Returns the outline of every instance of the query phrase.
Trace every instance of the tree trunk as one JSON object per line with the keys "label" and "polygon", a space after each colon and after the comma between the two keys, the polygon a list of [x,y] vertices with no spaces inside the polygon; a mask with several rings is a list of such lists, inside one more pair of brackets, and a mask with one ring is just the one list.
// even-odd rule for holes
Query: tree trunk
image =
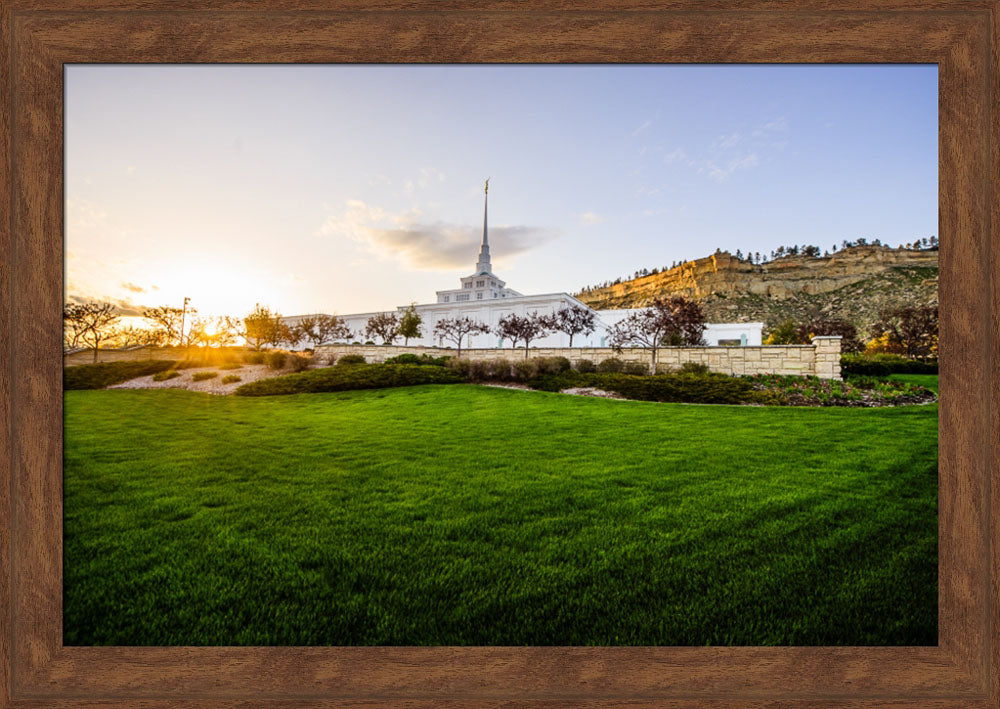
{"label": "tree trunk", "polygon": [[570,333],[569,338],[569,347],[572,348],[573,344],[573,333]]}

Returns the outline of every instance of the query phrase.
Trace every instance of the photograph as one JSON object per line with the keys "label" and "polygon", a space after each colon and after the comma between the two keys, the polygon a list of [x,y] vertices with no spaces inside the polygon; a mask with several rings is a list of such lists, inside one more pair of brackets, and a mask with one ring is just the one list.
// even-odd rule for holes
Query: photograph
{"label": "photograph", "polygon": [[939,247],[939,78],[937,64],[65,64],[64,74],[63,513],[62,640],[70,646],[937,646],[939,601],[938,299]]}

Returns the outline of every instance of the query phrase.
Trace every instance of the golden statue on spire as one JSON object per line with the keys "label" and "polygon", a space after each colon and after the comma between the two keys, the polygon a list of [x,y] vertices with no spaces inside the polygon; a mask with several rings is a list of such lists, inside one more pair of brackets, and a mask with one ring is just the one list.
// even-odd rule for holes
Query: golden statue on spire
{"label": "golden statue on spire", "polygon": [[488,194],[488,187],[489,179],[491,178],[487,178],[485,183],[484,194]]}

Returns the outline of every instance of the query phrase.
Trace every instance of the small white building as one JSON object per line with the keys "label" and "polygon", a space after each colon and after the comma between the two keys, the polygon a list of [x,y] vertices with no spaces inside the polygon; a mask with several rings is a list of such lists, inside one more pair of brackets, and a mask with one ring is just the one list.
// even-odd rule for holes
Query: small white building
{"label": "small white building", "polygon": [[[493,333],[501,318],[511,314],[523,315],[548,315],[570,306],[594,312],[597,317],[597,327],[593,333],[573,336],[573,347],[601,347],[607,345],[607,329],[630,314],[642,309],[628,309],[596,311],[567,293],[550,293],[535,295],[524,295],[506,286],[505,282],[492,272],[487,222],[487,195],[484,199],[484,218],[482,242],[475,270],[472,274],[461,278],[459,288],[436,291],[436,303],[413,305],[422,320],[422,337],[409,339],[408,345],[447,346],[452,344],[432,334],[438,320],[468,317],[491,327],[490,333],[471,336],[462,347],[479,348],[510,348],[510,341],[503,342]],[[761,345],[763,322],[707,324],[704,337],[708,345]],[[354,335],[352,342],[363,343],[369,339],[364,332],[369,319],[383,310],[363,313],[340,315]],[[533,347],[569,347],[569,335],[558,332],[531,342]],[[307,315],[284,317],[285,324],[293,325]],[[395,313],[401,315],[411,306],[397,306]]]}

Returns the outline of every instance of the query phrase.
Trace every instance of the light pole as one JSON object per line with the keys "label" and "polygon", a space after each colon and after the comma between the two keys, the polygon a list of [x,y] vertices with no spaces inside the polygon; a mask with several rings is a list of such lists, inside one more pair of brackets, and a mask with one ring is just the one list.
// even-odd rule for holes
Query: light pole
{"label": "light pole", "polygon": [[183,303],[182,314],[182,318],[180,327],[179,344],[184,347],[184,331],[186,311],[187,306],[190,300],[190,297],[184,297]]}

